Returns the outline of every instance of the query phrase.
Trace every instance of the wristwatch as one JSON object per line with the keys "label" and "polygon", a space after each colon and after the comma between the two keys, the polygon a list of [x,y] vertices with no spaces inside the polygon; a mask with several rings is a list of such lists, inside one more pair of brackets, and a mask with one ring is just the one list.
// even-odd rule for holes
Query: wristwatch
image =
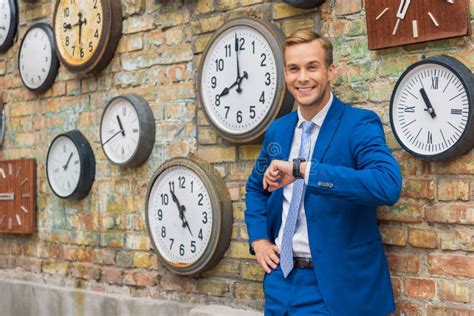
{"label": "wristwatch", "polygon": [[300,167],[301,163],[307,161],[303,158],[296,158],[294,159],[293,160],[293,167],[292,171],[293,175],[296,179],[301,179],[303,178],[300,172]]}

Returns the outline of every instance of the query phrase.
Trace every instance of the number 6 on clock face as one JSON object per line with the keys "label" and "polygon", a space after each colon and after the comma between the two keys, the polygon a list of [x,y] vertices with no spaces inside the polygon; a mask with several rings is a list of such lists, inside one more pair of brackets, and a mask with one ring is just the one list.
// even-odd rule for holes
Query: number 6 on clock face
{"label": "number 6 on clock face", "polygon": [[290,111],[293,104],[293,99],[286,91],[283,76],[283,60],[281,48],[284,40],[284,35],[272,25],[256,19],[246,18],[239,18],[227,23],[216,32],[205,51],[199,72],[199,96],[204,112],[210,123],[223,138],[238,143],[246,143],[255,141],[262,135],[270,122],[275,118]]}

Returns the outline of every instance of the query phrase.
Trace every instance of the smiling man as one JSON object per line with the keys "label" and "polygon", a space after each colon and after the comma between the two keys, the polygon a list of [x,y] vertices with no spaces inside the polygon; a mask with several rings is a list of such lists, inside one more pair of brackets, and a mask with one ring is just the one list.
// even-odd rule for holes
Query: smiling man
{"label": "smiling man", "polygon": [[[329,40],[311,31],[298,31],[287,38],[285,49],[285,78],[288,89],[297,101],[298,110],[274,121],[268,129],[257,162],[247,182],[246,209],[245,215],[251,251],[264,270],[265,315],[384,315],[395,310],[392,289],[384,251],[377,224],[376,207],[385,204],[392,205],[399,199],[402,181],[399,168],[386,145],[382,125],[377,115],[371,111],[355,108],[343,103],[331,93],[330,83],[335,73],[332,54],[332,45]],[[278,152],[270,149],[281,148]]]}

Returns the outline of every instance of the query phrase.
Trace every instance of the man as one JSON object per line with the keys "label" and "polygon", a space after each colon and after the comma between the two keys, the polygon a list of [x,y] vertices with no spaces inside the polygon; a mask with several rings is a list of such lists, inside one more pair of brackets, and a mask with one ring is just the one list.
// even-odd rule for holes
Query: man
{"label": "man", "polygon": [[401,176],[399,168],[386,145],[382,125],[377,115],[371,111],[353,108],[337,99],[329,90],[335,71],[330,40],[311,31],[298,31],[287,39],[284,52],[286,85],[298,104],[298,110],[274,121],[267,130],[260,154],[247,184],[245,217],[252,251],[264,271],[265,315],[384,315],[395,310],[391,284],[385,256],[377,224],[376,207],[383,204],[392,205],[398,200],[401,190]]}

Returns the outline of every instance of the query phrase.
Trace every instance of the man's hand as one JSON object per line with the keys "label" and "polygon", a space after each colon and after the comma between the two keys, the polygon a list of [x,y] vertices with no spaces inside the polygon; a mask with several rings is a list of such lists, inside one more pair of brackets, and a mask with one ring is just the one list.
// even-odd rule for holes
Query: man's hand
{"label": "man's hand", "polygon": [[[293,162],[286,161],[280,160],[273,160],[270,165],[265,172],[263,179],[263,188],[271,192],[292,183],[296,180],[293,175],[293,171],[292,170],[293,166]],[[303,161],[300,165],[300,173],[304,178],[307,163]]]}
{"label": "man's hand", "polygon": [[279,250],[277,245],[273,244],[267,239],[261,239],[253,242],[252,247],[255,251],[257,262],[262,266],[266,273],[270,273],[271,269],[275,269],[279,263]]}

